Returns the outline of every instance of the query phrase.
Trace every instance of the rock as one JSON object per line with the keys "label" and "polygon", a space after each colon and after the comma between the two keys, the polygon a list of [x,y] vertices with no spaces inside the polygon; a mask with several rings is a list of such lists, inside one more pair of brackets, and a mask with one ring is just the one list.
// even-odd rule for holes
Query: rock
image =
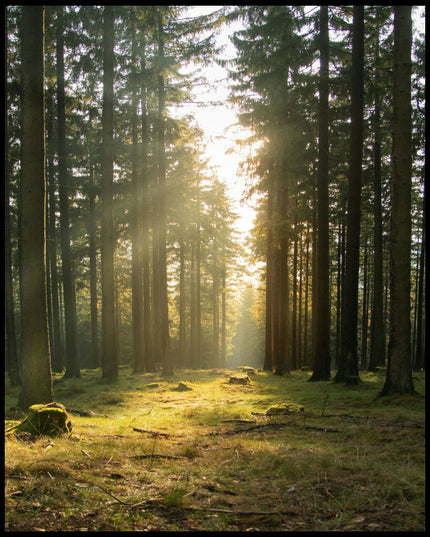
{"label": "rock", "polygon": [[299,404],[293,403],[288,403],[284,402],[276,405],[273,405],[267,409],[264,413],[266,415],[274,415],[287,414],[303,412],[304,410],[304,406]]}
{"label": "rock", "polygon": [[51,436],[58,436],[62,434],[70,434],[72,430],[72,425],[68,414],[64,406],[58,403],[53,402],[48,404],[36,404],[29,407],[28,412],[28,416],[18,424],[12,427],[5,432],[6,436],[13,435],[18,435],[36,437],[44,435]]}
{"label": "rock", "polygon": [[145,388],[154,389],[159,387],[159,384],[155,382],[147,384],[144,386]]}
{"label": "rock", "polygon": [[240,376],[236,375],[237,376],[231,376],[229,379],[228,383],[231,384],[247,385],[248,384],[251,382],[248,376],[249,375],[244,376]]}

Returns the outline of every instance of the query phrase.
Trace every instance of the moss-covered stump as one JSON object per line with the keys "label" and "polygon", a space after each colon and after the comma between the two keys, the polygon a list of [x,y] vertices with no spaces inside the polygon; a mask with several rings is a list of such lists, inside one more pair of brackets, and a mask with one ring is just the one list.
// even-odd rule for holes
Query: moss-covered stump
{"label": "moss-covered stump", "polygon": [[36,437],[44,435],[51,436],[58,436],[62,434],[70,434],[72,430],[72,424],[64,406],[56,402],[47,404],[36,404],[29,407],[28,412],[28,416],[18,424],[8,429],[5,433],[7,436],[11,435]]}
{"label": "moss-covered stump", "polygon": [[249,375],[243,376],[235,375],[230,377],[228,383],[230,384],[234,384],[245,385],[250,384],[250,380],[248,376]]}
{"label": "moss-covered stump", "polygon": [[173,390],[178,391],[188,391],[192,390],[192,387],[185,383],[186,382],[180,381],[177,387],[173,388]]}
{"label": "moss-covered stump", "polygon": [[267,409],[264,413],[266,415],[274,415],[289,414],[303,412],[304,410],[304,406],[299,404],[283,402],[276,405],[273,405]]}

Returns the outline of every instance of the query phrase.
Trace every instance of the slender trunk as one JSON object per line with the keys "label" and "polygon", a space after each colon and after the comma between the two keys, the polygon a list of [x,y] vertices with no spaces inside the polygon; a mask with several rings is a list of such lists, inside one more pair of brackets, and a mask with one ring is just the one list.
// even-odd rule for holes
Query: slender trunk
{"label": "slender trunk", "polygon": [[8,138],[6,134],[5,161],[5,218],[4,222],[5,254],[5,327],[7,347],[6,352],[6,365],[12,387],[20,384],[15,324],[15,313],[13,293],[12,262],[11,230],[10,223],[9,189],[10,173],[8,162]]}
{"label": "slender trunk", "polygon": [[[158,153],[159,207],[159,242],[158,247],[160,287],[159,291],[160,307],[160,318],[161,358],[163,374],[168,375],[172,374],[173,370],[169,348],[169,319],[168,304],[166,250],[166,168],[165,145],[165,122],[164,118],[165,110],[165,98],[164,75],[159,73],[158,80],[158,127],[157,131]],[[158,24],[158,36],[159,56],[162,62],[164,55],[164,31],[160,16]]]}
{"label": "slender trunk", "polygon": [[266,306],[265,310],[266,314],[265,323],[265,354],[263,368],[266,371],[272,371],[274,366],[273,357],[273,333],[272,329],[273,317],[273,294],[272,290],[273,284],[273,210],[273,194],[271,188],[269,188],[267,199],[267,214],[266,251]]}
{"label": "slender trunk", "polygon": [[[383,247],[382,224],[381,181],[381,146],[380,109],[378,89],[379,74],[377,70],[375,89],[376,87],[375,101],[374,124],[374,235],[374,257],[373,280],[373,295],[371,329],[370,356],[368,368],[370,372],[377,367],[385,364],[385,343],[383,311]],[[375,55],[379,56],[379,46]]]}
{"label": "slender trunk", "polygon": [[[142,83],[141,90],[142,113],[141,117],[142,139],[142,153],[141,157],[142,177],[142,217],[140,222],[141,226],[142,246],[142,284],[143,306],[143,328],[145,355],[144,359],[147,371],[154,371],[155,367],[152,324],[153,314],[151,310],[151,293],[150,270],[150,233],[149,231],[151,219],[149,202],[151,193],[149,174],[147,163],[148,159],[148,142],[149,134],[147,104],[147,92],[146,88]],[[141,56],[141,66],[142,72],[145,68],[144,53],[145,43],[143,41]]]}
{"label": "slender trunk", "polygon": [[416,344],[414,357],[413,368],[416,371],[420,371],[424,366],[424,350],[425,346],[424,341],[425,336],[423,313],[424,291],[425,260],[425,224],[424,226],[420,253],[418,277],[417,304],[416,333]]}
{"label": "slender trunk", "polygon": [[[144,358],[144,345],[142,329],[142,302],[141,267],[140,244],[141,239],[140,234],[139,218],[140,202],[140,192],[138,180],[138,133],[137,116],[138,112],[137,85],[135,81],[132,96],[131,124],[132,138],[132,152],[131,157],[132,163],[131,186],[131,204],[132,208],[131,213],[132,245],[132,331],[134,372],[139,373],[143,372],[145,367]],[[133,76],[136,77],[136,31],[134,31],[132,41],[132,54]]]}
{"label": "slender trunk", "polygon": [[185,250],[182,226],[181,227],[181,234],[179,250],[179,261],[180,265],[179,284],[179,364],[180,368],[184,368],[186,364],[186,321],[185,317],[186,313],[185,280]]}
{"label": "slender trunk", "polygon": [[53,127],[53,107],[51,94],[47,103],[48,116],[47,120],[48,156],[47,184],[48,194],[48,217],[47,232],[49,237],[46,248],[49,253],[49,263],[51,299],[51,316],[52,322],[50,328],[51,356],[52,370],[56,372],[63,372],[63,365],[62,338],[59,306],[58,287],[57,258],[56,208],[55,184],[53,156],[54,152]]}
{"label": "slender trunk", "polygon": [[305,291],[304,314],[303,344],[303,365],[309,366],[310,361],[308,355],[308,311],[309,289],[309,241],[309,230],[307,226],[306,235],[306,246],[305,269],[306,278]]}
{"label": "slender trunk", "polygon": [[298,367],[297,362],[297,342],[298,338],[297,333],[297,303],[298,299],[297,292],[297,283],[298,261],[298,247],[297,224],[297,215],[295,216],[294,231],[295,235],[294,239],[293,252],[293,264],[292,287],[292,327],[291,350],[291,369],[295,371]]}
{"label": "slender trunk", "polygon": [[222,272],[222,288],[221,311],[221,355],[220,364],[219,364],[221,368],[225,368],[226,362],[226,273],[225,260],[224,262]]}
{"label": "slender trunk", "polygon": [[114,254],[113,196],[113,73],[114,51],[114,7],[108,4],[104,9],[104,33],[103,38],[104,52],[103,103],[103,142],[102,165],[102,197],[103,201],[102,222],[102,338],[103,345],[102,352],[102,378],[113,381],[118,375],[117,336],[116,332],[115,303]]}
{"label": "slender trunk", "polygon": [[361,352],[360,365],[361,369],[365,369],[367,361],[367,354],[368,320],[368,272],[367,268],[368,262],[368,251],[367,240],[365,246],[364,258],[363,271],[363,284],[362,317],[362,329],[361,348]]}
{"label": "slender trunk", "polygon": [[60,208],[60,227],[64,296],[66,343],[66,370],[64,374],[64,378],[75,377],[80,377],[78,350],[78,340],[75,295],[72,268],[72,259],[70,245],[69,202],[68,190],[69,184],[67,166],[67,155],[65,125],[65,100],[64,77],[64,63],[63,50],[64,46],[63,31],[63,6],[60,6],[58,16],[56,60],[57,58],[57,95],[58,117],[58,161]]}
{"label": "slender trunk", "polygon": [[97,260],[96,231],[97,227],[96,222],[95,205],[94,167],[90,158],[90,179],[89,202],[89,221],[88,225],[89,237],[90,278],[91,328],[91,367],[96,368],[100,367],[100,361],[98,347],[98,309],[97,304],[98,300],[97,291]]}

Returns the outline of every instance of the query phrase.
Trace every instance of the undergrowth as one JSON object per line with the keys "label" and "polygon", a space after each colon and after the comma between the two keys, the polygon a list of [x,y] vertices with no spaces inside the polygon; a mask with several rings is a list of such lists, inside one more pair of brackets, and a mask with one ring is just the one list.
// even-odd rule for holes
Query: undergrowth
{"label": "undergrowth", "polygon": [[[149,530],[293,530],[422,531],[424,527],[424,392],[425,382],[424,373],[414,373],[414,385],[420,395],[376,398],[384,382],[384,373],[361,373],[362,384],[348,387],[328,382],[309,383],[310,372],[298,371],[282,377],[262,372],[250,375],[251,383],[246,385],[228,384],[232,370],[183,370],[168,378],[153,374],[134,375],[128,367],[121,367],[118,381],[110,385],[100,381],[100,370],[84,370],[80,379],[54,379],[55,398],[69,410],[73,428],[71,435],[52,439],[44,437],[30,441],[12,437],[5,440],[6,480],[5,520],[7,530],[106,531]],[[5,384],[6,427],[23,417],[13,408],[18,398],[18,389]],[[283,402],[304,405],[304,412],[269,416],[265,411],[271,406]],[[178,391],[178,382],[186,383],[189,390]]]}

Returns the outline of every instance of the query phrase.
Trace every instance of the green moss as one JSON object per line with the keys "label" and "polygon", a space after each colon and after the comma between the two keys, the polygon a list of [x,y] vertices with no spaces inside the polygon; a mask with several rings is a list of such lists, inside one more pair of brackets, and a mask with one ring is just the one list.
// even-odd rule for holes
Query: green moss
{"label": "green moss", "polygon": [[263,414],[270,415],[289,414],[293,413],[304,412],[304,406],[299,404],[283,402],[276,405],[273,405],[266,410]]}
{"label": "green moss", "polygon": [[28,416],[18,424],[5,431],[6,436],[13,435],[23,436],[30,435],[31,437],[44,435],[51,436],[57,436],[65,433],[69,434],[72,430],[71,422],[64,406],[58,403],[51,403],[47,404],[36,404],[29,407],[28,412]]}

